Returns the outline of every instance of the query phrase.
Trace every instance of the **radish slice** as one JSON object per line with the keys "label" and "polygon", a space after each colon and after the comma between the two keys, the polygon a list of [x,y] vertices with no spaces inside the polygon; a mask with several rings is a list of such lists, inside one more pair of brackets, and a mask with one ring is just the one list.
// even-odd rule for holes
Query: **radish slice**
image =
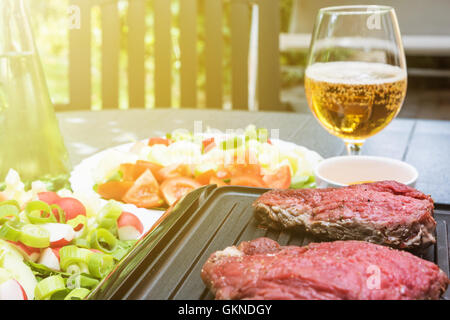
{"label": "radish slice", "polygon": [[59,252],[59,250],[54,248],[46,248],[42,253],[38,262],[40,264],[44,265],[49,268],[55,270],[60,271]]}
{"label": "radish slice", "polygon": [[27,296],[25,291],[18,281],[17,282],[14,278],[0,284],[0,300],[27,300]]}
{"label": "radish slice", "polygon": [[75,232],[71,226],[66,224],[56,223],[48,223],[40,225],[49,232],[50,236],[50,247],[54,248],[57,247],[61,247],[69,244],[75,237]]}
{"label": "radish slice", "polygon": [[25,259],[30,260],[33,262],[35,262],[39,259],[40,255],[40,250],[41,249],[37,248],[30,247],[20,242],[8,241],[16,249],[23,255]]}
{"label": "radish slice", "polygon": [[79,215],[83,215],[86,216],[86,210],[83,204],[78,200],[74,198],[66,197],[65,198],[61,198],[56,202],[64,211],[66,215],[66,219],[67,221],[75,218]]}
{"label": "radish slice", "polygon": [[56,204],[60,199],[60,198],[57,193],[53,192],[41,192],[37,194],[40,201],[43,201],[50,205],[52,204]]}
{"label": "radish slice", "polygon": [[120,240],[135,240],[139,239],[143,232],[143,225],[139,218],[133,214],[128,212],[122,212],[117,222],[118,228],[118,235]]}

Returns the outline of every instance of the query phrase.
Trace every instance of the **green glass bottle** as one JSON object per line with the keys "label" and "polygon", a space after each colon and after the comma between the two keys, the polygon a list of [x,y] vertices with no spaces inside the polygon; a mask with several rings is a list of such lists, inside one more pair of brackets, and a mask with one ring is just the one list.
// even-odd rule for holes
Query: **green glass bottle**
{"label": "green glass bottle", "polygon": [[67,178],[70,171],[70,164],[67,151],[59,129],[57,121],[34,40],[26,11],[22,0],[0,0],[0,181],[3,181],[10,167],[18,171],[23,181],[28,182],[38,179],[53,180],[61,180]]}

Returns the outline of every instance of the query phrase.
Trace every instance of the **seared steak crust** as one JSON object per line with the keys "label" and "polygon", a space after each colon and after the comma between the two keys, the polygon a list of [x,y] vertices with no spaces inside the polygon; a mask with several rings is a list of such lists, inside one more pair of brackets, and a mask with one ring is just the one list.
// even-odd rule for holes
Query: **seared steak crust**
{"label": "seared steak crust", "polygon": [[299,228],[321,238],[329,240],[361,240],[403,249],[411,249],[424,248],[435,242],[434,234],[436,223],[433,217],[434,202],[430,197],[415,189],[394,181],[382,181],[382,182],[354,185],[341,188],[282,190],[272,190],[260,196],[254,203],[255,214],[262,224],[277,229],[286,229]]}
{"label": "seared steak crust", "polygon": [[216,299],[317,299],[324,300],[337,299],[362,300],[431,299],[438,299],[445,291],[449,282],[447,275],[434,264],[415,256],[408,252],[360,241],[343,241],[312,243],[304,247],[290,246],[279,246],[277,242],[267,238],[261,238],[248,242],[243,242],[237,247],[233,246],[212,254],[202,268],[201,276],[205,284],[215,295]]}

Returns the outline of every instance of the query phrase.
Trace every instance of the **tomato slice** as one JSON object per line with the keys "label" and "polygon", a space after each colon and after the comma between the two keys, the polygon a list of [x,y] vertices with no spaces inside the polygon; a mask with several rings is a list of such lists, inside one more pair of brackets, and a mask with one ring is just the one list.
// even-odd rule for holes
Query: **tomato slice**
{"label": "tomato slice", "polygon": [[120,165],[120,170],[122,173],[122,180],[127,181],[133,181],[137,180],[148,168],[151,171],[153,175],[158,174],[156,173],[164,167],[161,165],[147,161],[143,160],[138,160],[135,164],[129,163],[125,163]]}
{"label": "tomato slice", "polygon": [[184,177],[176,177],[165,180],[161,185],[160,188],[162,194],[163,194],[164,198],[169,205],[173,205],[176,201],[185,195],[193,190],[202,186],[202,185],[193,179]]}
{"label": "tomato slice", "polygon": [[196,181],[203,185],[205,185],[209,184],[211,178],[215,176],[216,173],[215,172],[213,169],[211,169],[204,172],[202,173],[195,178]]}
{"label": "tomato slice", "polygon": [[264,182],[258,175],[254,175],[248,174],[246,175],[241,175],[232,177],[230,181],[230,185],[248,186],[251,187],[266,187]]}
{"label": "tomato slice", "polygon": [[282,189],[287,189],[290,187],[291,183],[291,173],[290,169],[288,165],[285,165],[281,167],[273,174],[263,176],[263,180],[266,185],[271,188]]}
{"label": "tomato slice", "polygon": [[209,184],[216,184],[218,188],[219,187],[226,186],[229,185],[223,181],[224,180],[218,178],[214,176],[212,176],[209,181]]}
{"label": "tomato slice", "polygon": [[229,173],[230,171],[231,176],[248,176],[246,175],[255,176],[260,176],[261,170],[261,166],[258,164],[241,164],[237,163],[229,167],[228,168]]}
{"label": "tomato slice", "polygon": [[158,144],[162,144],[167,146],[172,142],[168,139],[159,137],[152,137],[154,138],[150,138],[148,142],[148,145],[151,146]]}
{"label": "tomato slice", "polygon": [[220,168],[216,173],[216,177],[220,179],[226,179],[231,177],[231,176],[230,172],[226,169],[224,168]]}
{"label": "tomato slice", "polygon": [[233,164],[228,166],[227,168],[230,172],[232,176],[249,175],[256,176],[260,176],[261,170],[261,166],[258,162],[258,160],[255,154],[249,150],[245,150],[245,159],[242,159],[242,156],[235,155]]}
{"label": "tomato slice", "polygon": [[155,176],[156,176],[157,180],[161,182],[167,179],[184,176],[191,176],[191,169],[188,165],[182,164],[175,164],[164,167],[158,171],[157,172]]}
{"label": "tomato slice", "polygon": [[137,160],[135,166],[135,175],[138,177],[148,169],[152,172],[152,174],[156,177],[157,172],[163,168],[163,166],[159,164],[154,163],[149,161],[141,160]]}
{"label": "tomato slice", "polygon": [[109,200],[113,199],[117,201],[121,201],[123,197],[127,192],[133,184],[133,182],[131,181],[110,181],[105,183],[98,185],[97,189],[97,193],[103,198],[107,200]]}
{"label": "tomato slice", "polygon": [[202,141],[203,149],[204,153],[206,153],[215,147],[216,145],[214,137],[210,137],[212,138],[205,139]]}
{"label": "tomato slice", "polygon": [[206,153],[210,151],[214,148],[216,147],[216,143],[214,142],[213,142],[209,144],[205,147],[204,146],[203,153]]}
{"label": "tomato slice", "polygon": [[119,169],[122,173],[122,180],[125,181],[134,181],[140,176],[136,176],[135,173],[135,164],[129,163],[124,163],[120,165],[120,169]]}
{"label": "tomato slice", "polygon": [[216,142],[215,141],[214,137],[212,137],[210,138],[204,139],[202,142],[204,148],[205,148],[212,143]]}
{"label": "tomato slice", "polygon": [[161,207],[164,203],[164,201],[155,193],[148,193],[144,195],[140,194],[139,193],[136,197],[134,194],[126,194],[122,200],[123,201],[127,203],[133,204],[140,208],[150,208]]}
{"label": "tomato slice", "polygon": [[123,202],[134,204],[139,207],[146,208],[161,206],[163,203],[162,199],[158,195],[159,191],[159,187],[158,183],[153,175],[148,168],[134,183],[131,187],[122,198]]}

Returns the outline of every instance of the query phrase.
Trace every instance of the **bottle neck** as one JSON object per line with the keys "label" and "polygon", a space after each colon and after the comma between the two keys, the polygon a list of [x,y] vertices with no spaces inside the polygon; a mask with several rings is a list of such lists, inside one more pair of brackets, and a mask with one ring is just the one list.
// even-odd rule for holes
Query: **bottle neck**
{"label": "bottle neck", "polygon": [[0,0],[0,55],[13,55],[17,54],[30,53],[34,51],[34,44],[31,29],[23,0]]}

